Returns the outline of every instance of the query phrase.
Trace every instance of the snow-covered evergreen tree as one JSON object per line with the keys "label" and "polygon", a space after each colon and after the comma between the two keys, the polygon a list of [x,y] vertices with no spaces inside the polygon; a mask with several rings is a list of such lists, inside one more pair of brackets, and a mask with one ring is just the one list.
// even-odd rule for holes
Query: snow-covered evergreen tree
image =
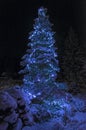
{"label": "snow-covered evergreen tree", "polygon": [[77,86],[76,85],[78,86],[80,82],[81,74],[79,73],[81,73],[83,69],[84,61],[83,51],[79,40],[78,39],[77,35],[76,34],[72,28],[71,27],[68,33],[68,35],[65,41],[64,46],[64,55],[62,59],[62,69],[64,77],[64,80],[68,82],[70,86],[71,84],[73,87],[73,85]]}
{"label": "snow-covered evergreen tree", "polygon": [[46,15],[47,11],[48,10],[42,7],[38,9],[38,18],[35,19],[35,23],[33,27],[35,29],[30,33],[29,37],[30,43],[29,41],[28,46],[27,53],[23,56],[21,64],[24,68],[24,69],[19,72],[23,74],[24,74],[23,82],[24,84],[32,93],[45,92],[48,94],[49,94],[50,90],[58,86],[56,81],[57,75],[57,71],[58,73],[60,69],[58,65],[58,60],[55,58],[58,56],[56,52],[55,41],[54,36],[54,32],[52,30],[52,25],[49,20],[49,17]]}

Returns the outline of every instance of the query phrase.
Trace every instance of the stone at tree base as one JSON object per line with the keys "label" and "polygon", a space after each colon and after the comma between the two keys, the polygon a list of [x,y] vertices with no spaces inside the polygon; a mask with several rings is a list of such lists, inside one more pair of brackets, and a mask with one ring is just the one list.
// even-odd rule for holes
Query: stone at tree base
{"label": "stone at tree base", "polygon": [[13,113],[12,113],[4,118],[4,122],[5,121],[11,124],[15,123],[17,121],[18,115],[14,110]]}
{"label": "stone at tree base", "polygon": [[13,125],[13,129],[11,130],[21,130],[23,125],[22,121],[19,117],[15,125]]}
{"label": "stone at tree base", "polygon": [[10,96],[8,92],[0,92],[0,110],[5,111],[7,110],[5,109],[11,108],[16,109],[17,108],[17,104],[14,98]]}
{"label": "stone at tree base", "polygon": [[0,124],[0,130],[7,130],[8,126],[8,123],[7,122],[3,122],[1,123]]}

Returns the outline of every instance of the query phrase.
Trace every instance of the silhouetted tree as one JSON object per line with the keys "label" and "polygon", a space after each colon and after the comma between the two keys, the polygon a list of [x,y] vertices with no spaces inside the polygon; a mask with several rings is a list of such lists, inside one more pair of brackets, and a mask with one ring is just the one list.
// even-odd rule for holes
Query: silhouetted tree
{"label": "silhouetted tree", "polygon": [[[69,84],[69,85],[74,87],[74,86],[78,87],[76,86],[80,85],[82,75],[81,77],[81,74],[84,69],[83,67],[84,63],[84,57],[82,48],[80,43],[75,32],[74,32],[72,28],[70,28],[70,32],[69,30],[68,35],[65,41],[64,46],[64,54],[62,58],[62,68],[64,79],[65,82],[66,80]],[[82,77],[82,81],[83,83],[83,79]]]}

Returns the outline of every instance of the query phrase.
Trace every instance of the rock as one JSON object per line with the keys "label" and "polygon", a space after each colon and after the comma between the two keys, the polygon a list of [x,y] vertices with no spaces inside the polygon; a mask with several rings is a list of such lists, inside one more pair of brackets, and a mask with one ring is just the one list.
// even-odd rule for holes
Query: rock
{"label": "rock", "polygon": [[22,122],[22,121],[19,117],[15,125],[13,125],[13,129],[11,130],[21,130],[23,125]]}
{"label": "rock", "polygon": [[16,109],[17,108],[17,104],[14,98],[10,96],[8,92],[0,92],[0,111],[7,111],[5,110],[9,108],[10,109],[11,108]]}
{"label": "rock", "polygon": [[18,117],[18,113],[17,115],[15,111],[12,111],[14,112],[4,118],[4,122],[5,121],[11,124],[12,124],[16,122]]}
{"label": "rock", "polygon": [[8,123],[7,122],[3,122],[1,123],[0,124],[0,130],[7,130],[8,126]]}

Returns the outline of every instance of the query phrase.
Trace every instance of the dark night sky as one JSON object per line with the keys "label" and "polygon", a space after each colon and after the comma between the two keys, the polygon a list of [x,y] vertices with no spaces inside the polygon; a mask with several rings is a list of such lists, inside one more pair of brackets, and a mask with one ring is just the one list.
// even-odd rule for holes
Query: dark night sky
{"label": "dark night sky", "polygon": [[50,17],[50,21],[54,24],[53,30],[56,31],[57,37],[64,37],[68,30],[71,25],[79,35],[81,41],[86,41],[85,37],[86,37],[85,31],[86,29],[86,21],[85,14],[86,8],[85,10],[86,5],[86,1],[84,0],[41,0],[0,0],[0,60],[1,58],[0,67],[0,72],[7,71],[17,71],[18,69],[20,59],[21,61],[21,56],[25,53],[28,41],[28,34],[33,28],[34,19],[37,17],[37,11],[40,6],[44,6],[44,7],[48,8],[48,13]]}

